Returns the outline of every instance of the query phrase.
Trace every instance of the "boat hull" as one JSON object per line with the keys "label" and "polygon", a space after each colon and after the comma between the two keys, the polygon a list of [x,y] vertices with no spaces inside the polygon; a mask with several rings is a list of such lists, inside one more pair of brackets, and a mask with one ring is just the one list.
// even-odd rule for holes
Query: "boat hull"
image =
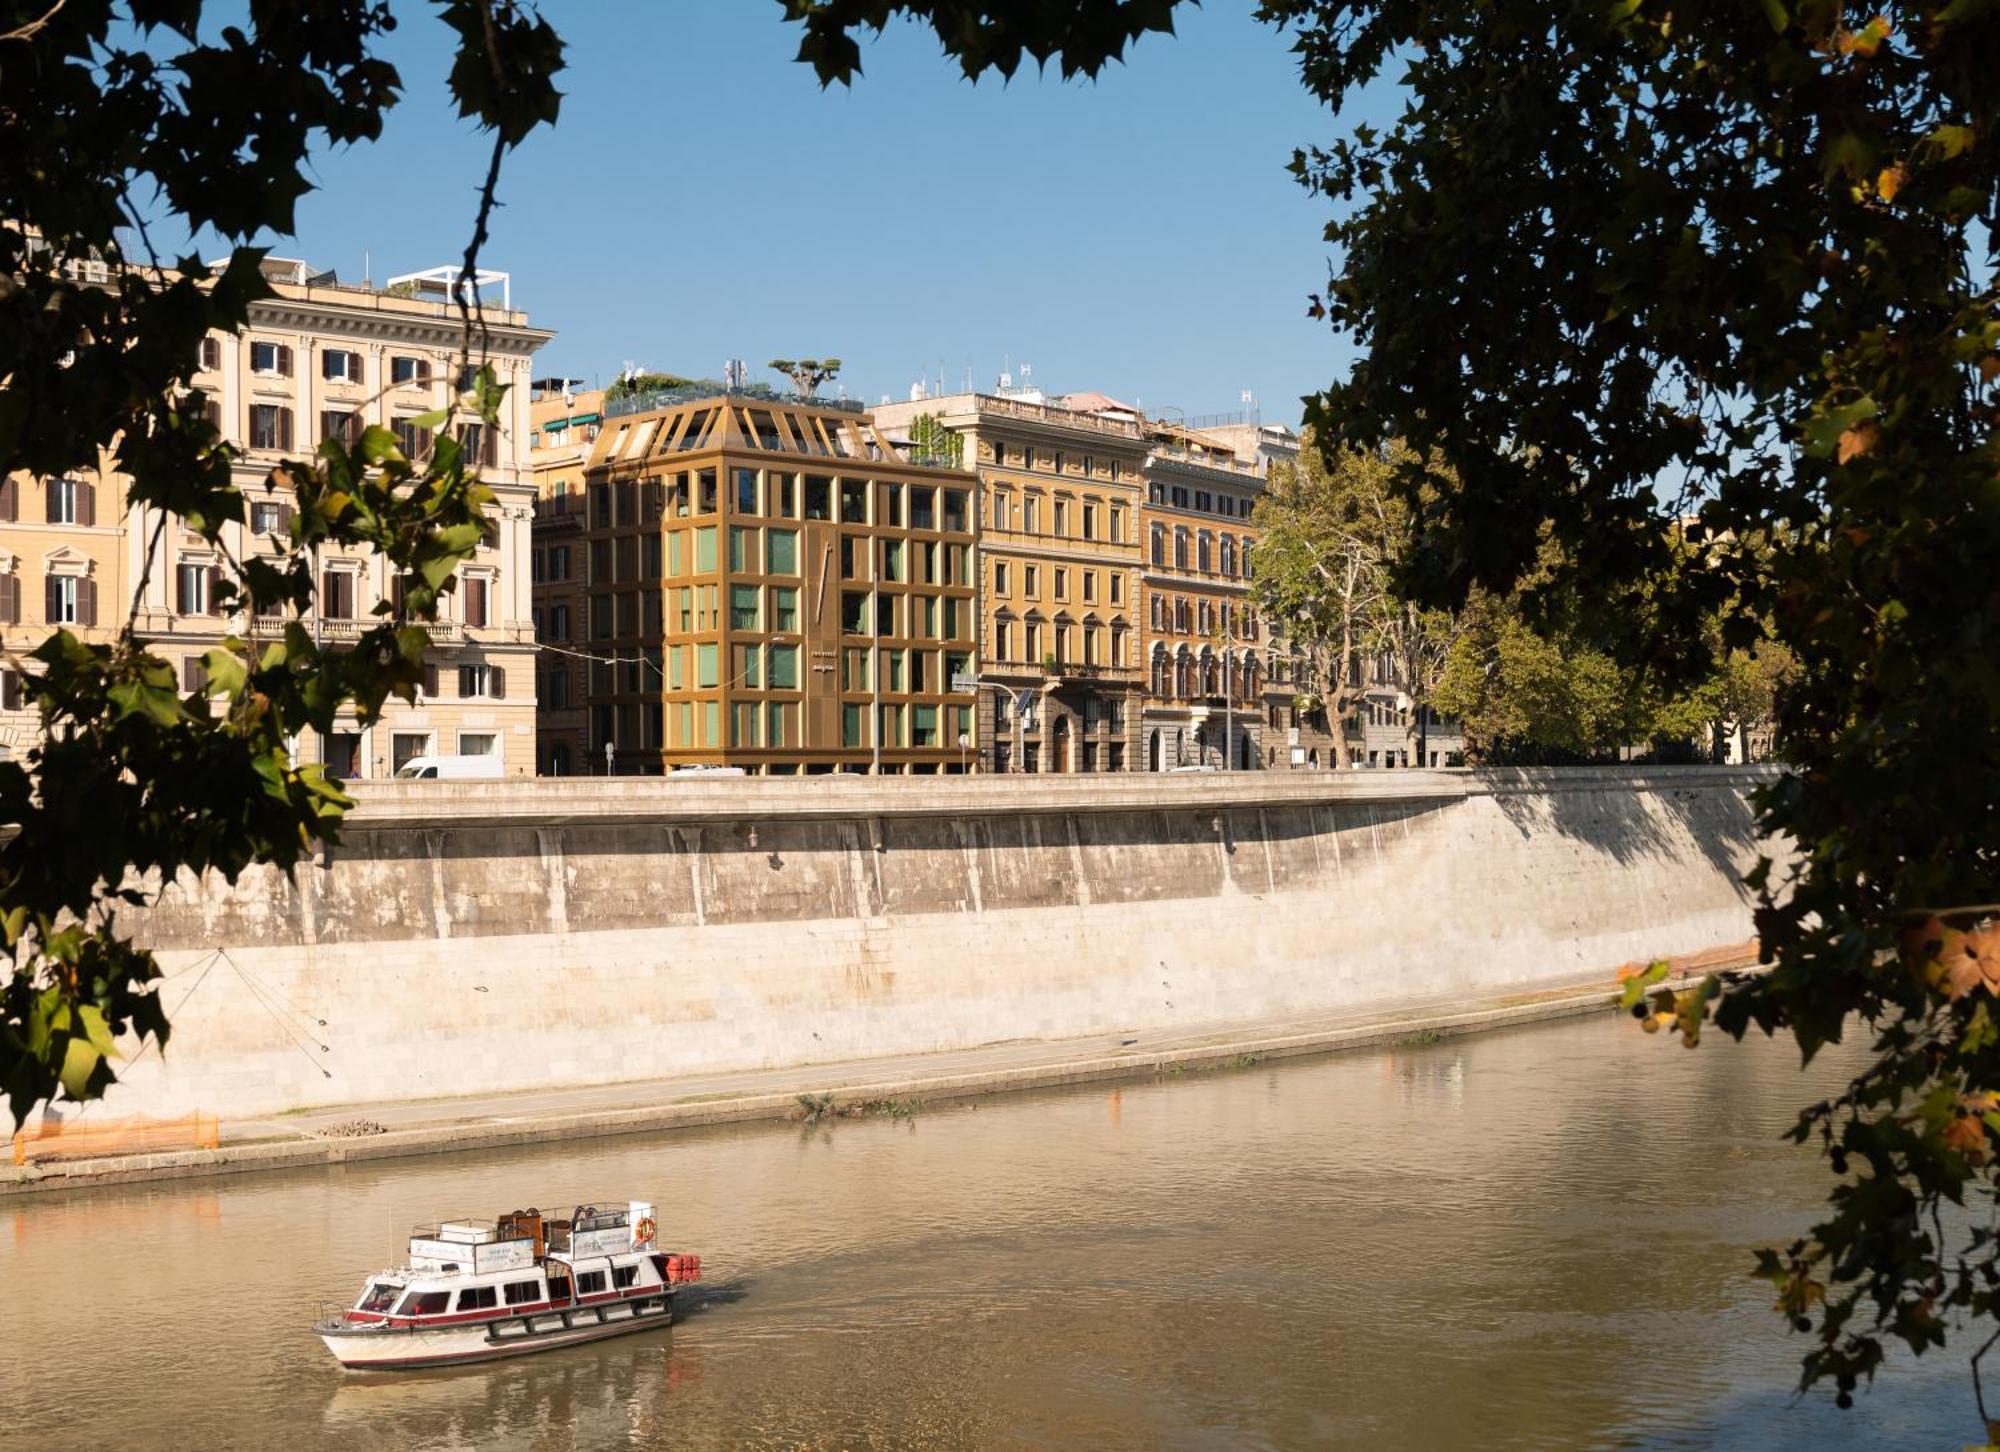
{"label": "boat hull", "polygon": [[355,1372],[433,1369],[510,1358],[672,1325],[674,1295],[670,1292],[601,1306],[506,1317],[477,1324],[433,1328],[383,1327],[336,1320],[318,1323],[313,1329],[343,1368]]}

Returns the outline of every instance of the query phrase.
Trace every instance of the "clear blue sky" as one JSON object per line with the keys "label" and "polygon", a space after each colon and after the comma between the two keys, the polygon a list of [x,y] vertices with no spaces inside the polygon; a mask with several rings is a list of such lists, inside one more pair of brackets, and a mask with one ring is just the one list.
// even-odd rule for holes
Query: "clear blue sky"
{"label": "clear blue sky", "polygon": [[[556,333],[536,371],[608,380],[627,358],[653,369],[712,375],[738,356],[762,379],[770,357],[839,355],[850,397],[901,396],[925,372],[989,387],[1007,358],[1052,392],[1095,388],[1154,409],[1232,411],[1248,387],[1270,421],[1296,423],[1300,398],[1343,371],[1350,353],[1303,310],[1326,278],[1325,209],[1285,172],[1294,145],[1331,139],[1334,119],[1302,92],[1284,37],[1253,21],[1247,0],[1217,0],[1182,15],[1178,37],[1150,37],[1095,84],[1021,74],[1010,84],[964,82],[926,30],[902,24],[863,49],[865,73],[850,90],[820,90],[773,0],[676,0],[663,6],[551,0],[543,10],[569,43],[561,121],[508,158],[487,264],[512,272],[514,303]],[[444,87],[449,34],[422,6],[408,4],[388,52],[407,88],[379,143],[321,157],[322,189],[302,204],[296,252],[353,280],[369,253],[374,279],[456,261],[468,235],[486,144],[453,116]]]}

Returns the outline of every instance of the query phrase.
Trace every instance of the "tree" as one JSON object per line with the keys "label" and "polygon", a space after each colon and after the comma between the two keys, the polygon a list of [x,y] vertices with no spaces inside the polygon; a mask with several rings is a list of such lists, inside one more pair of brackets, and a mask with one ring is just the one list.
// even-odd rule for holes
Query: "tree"
{"label": "tree", "polygon": [[[1806,1056],[1856,1028],[1872,1038],[1873,1061],[1839,1096],[1805,1110],[1795,1133],[1820,1144],[1838,1175],[1824,1220],[1764,1264],[1786,1315],[1811,1338],[1803,1380],[1832,1379],[1843,1403],[1897,1340],[1915,1352],[1944,1345],[1950,1318],[1991,1322],[2000,1308],[2000,1236],[1940,1214],[1946,1203],[2000,1191],[2000,1004],[2000,687],[1996,382],[2000,382],[2000,297],[1993,284],[2000,181],[2000,8],[1933,0],[1860,10],[1829,0],[1547,6],[1530,0],[1265,0],[1260,13],[1289,31],[1308,87],[1336,108],[1386,73],[1402,80],[1400,114],[1296,157],[1299,179],[1332,203],[1333,274],[1316,307],[1359,346],[1360,361],[1308,409],[1326,444],[1368,449],[1397,437],[1450,474],[1402,470],[1396,483],[1414,512],[1403,582],[1418,599],[1452,606],[1475,585],[1504,595],[1534,569],[1545,536],[1562,560],[1525,598],[1588,597],[1616,628],[1619,658],[1694,682],[1709,671],[1708,620],[1722,649],[1750,649],[1769,621],[1797,669],[1777,693],[1776,740],[1792,771],[1755,794],[1760,823],[1798,851],[1753,873],[1765,974],[1718,979],[1652,1008],[1693,1043],[1709,1018],[1731,1034],[1789,1032]],[[1704,567],[1681,569],[1670,520],[1680,520]]]}
{"label": "tree", "polygon": [[912,450],[918,461],[956,468],[963,465],[964,435],[945,427],[934,414],[924,413],[911,419],[909,434]]}
{"label": "tree", "polygon": [[[128,478],[128,499],[155,518],[141,573],[153,567],[170,520],[228,556],[223,531],[247,506],[191,380],[206,333],[238,330],[266,288],[251,236],[289,232],[314,143],[372,140],[401,83],[372,47],[395,19],[372,0],[230,6],[226,29],[195,0],[118,7],[110,0],[47,0],[0,33],[6,92],[0,130],[0,477],[96,469],[107,458]],[[166,1044],[155,962],[123,933],[119,911],[182,871],[235,875],[255,860],[287,868],[337,836],[348,800],[316,765],[292,763],[287,739],[306,729],[326,733],[344,703],[371,721],[391,693],[413,700],[437,599],[480,539],[491,494],[447,430],[428,458],[406,458],[392,433],[372,427],[350,446],[335,442],[276,468],[261,487],[286,491],[297,511],[276,557],[232,560],[217,593],[223,606],[304,610],[312,596],[312,552],[324,545],[366,546],[385,554],[401,581],[400,600],[354,643],[322,649],[298,623],[262,648],[234,636],[206,655],[207,686],[182,696],[174,669],[126,624],[113,645],[89,645],[60,628],[18,668],[39,711],[45,739],[24,761],[0,764],[0,940],[0,1082],[17,1122],[54,1095],[90,1099],[111,1082],[114,1038],[127,1031]],[[494,138],[462,274],[474,274],[505,152],[557,113],[561,43],[538,17],[512,0],[447,0],[440,13],[459,41],[449,84],[460,111]],[[457,408],[416,422],[435,428],[458,416],[496,425],[502,391],[482,361],[481,321],[469,288],[460,288],[465,363],[478,374]],[[208,231],[239,244],[221,269],[154,254],[155,230]]]}
{"label": "tree", "polygon": [[[641,372],[637,370],[620,374],[605,390],[605,401],[609,403],[647,393],[688,387],[702,381],[666,373]],[[723,386],[718,383],[714,385],[719,393]]]}
{"label": "tree", "polygon": [[768,367],[789,377],[798,396],[803,399],[815,397],[819,388],[836,377],[841,369],[841,360],[837,358],[821,359],[775,359],[768,363]]}
{"label": "tree", "polygon": [[1345,725],[1364,695],[1359,662],[1382,605],[1385,565],[1365,501],[1384,478],[1379,459],[1349,454],[1327,459],[1314,447],[1302,447],[1296,464],[1275,465],[1252,515],[1259,534],[1253,549],[1254,569],[1251,596],[1260,614],[1304,660],[1306,683],[1322,697],[1337,767],[1352,766],[1352,751]]}

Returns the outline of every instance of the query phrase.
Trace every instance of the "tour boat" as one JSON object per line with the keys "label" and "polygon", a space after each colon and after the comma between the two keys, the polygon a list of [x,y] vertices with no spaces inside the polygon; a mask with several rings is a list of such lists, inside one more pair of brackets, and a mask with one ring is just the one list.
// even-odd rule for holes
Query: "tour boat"
{"label": "tour boat", "polygon": [[537,1209],[505,1213],[497,1221],[453,1220],[412,1232],[406,1267],[371,1276],[354,1306],[312,1328],[344,1368],[358,1371],[430,1368],[516,1356],[671,1324],[677,1289],[700,1278],[699,1256],[660,1253],[656,1248],[652,1205],[634,1201],[610,1209],[582,1204],[566,1219],[545,1218]]}

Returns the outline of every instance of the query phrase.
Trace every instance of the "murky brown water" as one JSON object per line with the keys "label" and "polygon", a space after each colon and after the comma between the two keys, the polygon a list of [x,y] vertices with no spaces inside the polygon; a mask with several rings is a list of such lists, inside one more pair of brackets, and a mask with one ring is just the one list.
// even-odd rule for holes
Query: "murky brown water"
{"label": "murky brown water", "polygon": [[[1961,1361],[1903,1364],[1851,1414],[1789,1396],[1800,1345],[1781,1332],[1763,1287],[1744,1278],[1750,1248],[1797,1229],[1824,1187],[1815,1161],[1774,1138],[1806,1091],[1787,1047],[1716,1045],[1690,1055],[1606,1016],[1422,1048],[1015,1099],[806,1130],[768,1126],[0,1203],[0,1447],[579,1449],[646,1447],[1505,1448],[1962,1445],[1975,1427]],[[662,1238],[703,1254],[709,1299],[672,1329],[480,1368],[371,1379],[343,1375],[305,1330],[322,1299],[346,1298],[428,1217],[632,1195],[660,1201]]]}

